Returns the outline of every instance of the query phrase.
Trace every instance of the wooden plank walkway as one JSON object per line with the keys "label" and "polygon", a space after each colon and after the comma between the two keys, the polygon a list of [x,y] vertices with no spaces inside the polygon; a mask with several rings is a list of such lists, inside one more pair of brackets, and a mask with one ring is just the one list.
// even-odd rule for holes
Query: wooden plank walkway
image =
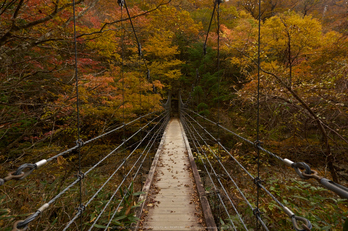
{"label": "wooden plank walkway", "polygon": [[[189,149],[187,139],[179,119],[172,119],[168,124],[165,132],[149,173],[147,181],[143,189],[147,194],[139,199],[145,201],[141,209],[141,218],[136,230],[216,230],[209,206],[207,202],[201,182],[195,183],[199,177],[198,172],[192,156],[191,150]],[[193,165],[193,172],[191,168],[192,163]],[[201,201],[205,202],[201,204]]]}

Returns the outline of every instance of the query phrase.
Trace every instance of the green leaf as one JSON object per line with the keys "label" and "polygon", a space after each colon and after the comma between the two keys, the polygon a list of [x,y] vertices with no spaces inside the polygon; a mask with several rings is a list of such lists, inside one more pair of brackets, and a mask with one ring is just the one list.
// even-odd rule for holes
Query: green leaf
{"label": "green leaf", "polygon": [[295,198],[301,199],[307,201],[308,201],[308,199],[304,197],[296,195],[292,196]]}
{"label": "green leaf", "polygon": [[141,220],[139,218],[134,216],[130,216],[129,218],[128,216],[129,221],[134,222],[138,222],[136,221]]}
{"label": "green leaf", "polygon": [[99,228],[104,228],[105,230],[106,226],[97,224],[96,225],[95,223],[94,227]]}
{"label": "green leaf", "polygon": [[126,215],[122,215],[122,216],[117,217],[112,220],[115,221],[121,220],[127,217]]}
{"label": "green leaf", "polygon": [[132,194],[134,195],[132,196],[138,196],[139,195],[146,194],[146,192],[140,191]]}
{"label": "green leaf", "polygon": [[56,218],[51,224],[52,227],[58,220],[58,217],[56,217]]}

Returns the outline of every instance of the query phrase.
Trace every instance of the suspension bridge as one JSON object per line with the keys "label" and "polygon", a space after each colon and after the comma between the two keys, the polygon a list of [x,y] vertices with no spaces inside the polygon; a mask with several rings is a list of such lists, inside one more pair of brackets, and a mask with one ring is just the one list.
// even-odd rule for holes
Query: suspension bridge
{"label": "suspension bridge", "polygon": [[[260,151],[291,168],[303,179],[315,179],[320,184],[343,198],[348,199],[348,188],[347,188],[321,176],[304,162],[294,162],[289,159],[282,157],[262,147],[258,133],[256,141],[252,141],[223,126],[219,117],[214,121],[201,115],[190,108],[189,103],[191,97],[184,103],[179,93],[174,99],[170,93],[167,100],[163,105],[163,110],[151,112],[140,116],[105,133],[86,141],[81,140],[79,134],[75,146],[49,158],[40,160],[35,163],[26,163],[22,165],[15,171],[0,179],[0,186],[12,180],[22,180],[30,175],[34,177],[36,170],[72,152],[79,152],[79,169],[75,179],[25,219],[16,221],[12,226],[14,230],[24,230],[31,227],[51,207],[74,188],[79,187],[80,193],[79,202],[75,213],[69,215],[70,221],[63,226],[60,230],[92,230],[96,229],[113,230],[121,229],[140,230],[271,230],[271,224],[265,221],[259,208],[261,192],[275,202],[288,217],[288,222],[292,224],[293,230],[311,230],[313,226],[310,221],[301,214],[297,214],[282,203],[281,199],[267,188],[260,176],[258,168],[257,175],[253,174],[240,162],[231,153],[220,140],[219,136],[214,135],[203,123],[208,123],[221,132],[229,133],[239,140],[249,145],[257,151],[258,166],[260,163]],[[81,166],[81,160],[80,149],[103,137],[120,133],[127,127],[131,127],[141,120],[144,124],[128,137],[124,137],[121,144],[97,161],[93,166],[87,167]],[[90,174],[121,149],[131,150],[115,165],[113,173],[87,198],[82,197],[82,184]],[[118,222],[120,209],[124,209],[128,200],[131,195],[134,184],[142,175],[146,174],[135,208],[130,205],[129,210],[133,209],[137,219],[133,219],[126,227]],[[222,159],[221,153],[229,157],[242,174],[244,174],[255,187],[256,201],[252,201],[238,183],[238,174],[232,174],[229,168]],[[113,184],[113,190],[106,202],[99,206],[97,216],[92,219],[87,226],[83,226],[82,217],[92,211],[99,194],[107,188],[109,184]],[[139,58],[143,58],[140,45],[125,1],[119,0],[120,7],[125,8],[137,42]],[[219,214],[214,214],[208,194],[213,194],[219,209]],[[207,38],[215,11],[219,17],[219,7],[222,1],[218,0],[214,4],[212,16],[207,34]],[[149,172],[145,174],[143,170],[147,161],[151,161]],[[76,67],[75,76],[78,89],[77,53],[75,49]],[[150,152],[159,142],[155,155],[151,159]],[[79,110],[78,90],[77,91],[77,115]],[[148,82],[152,81],[148,69],[147,76]],[[202,52],[206,53],[206,41]],[[114,178],[121,175],[116,184]],[[202,181],[202,172],[207,182]],[[203,168],[198,169],[196,162]],[[75,33],[75,48],[76,46],[76,31]],[[78,133],[81,125],[78,123]],[[213,148],[214,144],[219,149]],[[206,191],[208,185],[210,190]]]}
{"label": "suspension bridge", "polygon": [[[137,221],[127,228],[135,230],[218,230],[220,226],[216,224],[200,174],[200,171],[195,163],[195,159],[200,162],[218,201],[221,206],[223,217],[228,221],[227,230],[250,230],[250,222],[246,215],[241,213],[230,189],[234,188],[249,208],[262,230],[270,230],[267,223],[263,221],[262,216],[259,210],[238,185],[237,180],[238,176],[232,175],[222,161],[219,153],[212,149],[209,139],[220,146],[221,150],[230,156],[241,170],[245,172],[258,189],[262,190],[279,205],[292,223],[295,230],[311,230],[313,224],[299,214],[295,214],[264,186],[261,179],[252,175],[227,149],[216,137],[203,126],[199,120],[206,121],[233,135],[237,138],[266,153],[280,161],[286,166],[292,167],[304,179],[315,178],[321,184],[344,198],[348,198],[348,189],[320,176],[306,164],[302,162],[295,163],[288,159],[284,159],[260,146],[217,123],[187,108],[179,98],[179,109],[172,111],[171,96],[164,105],[165,111],[150,113],[133,120],[99,136],[84,142],[80,140],[75,146],[48,159],[41,160],[34,164],[24,164],[0,181],[2,185],[11,180],[20,180],[31,174],[37,169],[66,154],[105,136],[115,133],[143,118],[152,117],[147,123],[93,166],[86,171],[78,174],[77,179],[68,186],[26,219],[15,222],[13,230],[24,230],[62,196],[66,194],[104,161],[122,147],[142,130],[147,129],[146,135],[140,140],[129,154],[115,167],[115,171],[93,195],[86,202],[79,205],[77,212],[63,230],[73,230],[72,224],[77,223],[79,219],[107,184],[125,165],[142,143],[146,142],[145,147],[133,162],[128,171],[123,173],[123,178],[88,230],[93,229],[109,205],[116,201],[117,194],[128,181],[128,190],[130,189],[134,180],[138,177],[152,147],[160,137],[161,140],[142,188],[142,193],[138,199],[140,205],[136,211]],[[118,199],[113,212],[107,224],[103,226],[104,230],[117,229],[112,223],[122,203],[129,195],[126,193]],[[220,169],[224,174],[224,180],[219,173]],[[179,118],[170,116],[179,114]],[[228,184],[224,183],[225,179],[229,180]]]}

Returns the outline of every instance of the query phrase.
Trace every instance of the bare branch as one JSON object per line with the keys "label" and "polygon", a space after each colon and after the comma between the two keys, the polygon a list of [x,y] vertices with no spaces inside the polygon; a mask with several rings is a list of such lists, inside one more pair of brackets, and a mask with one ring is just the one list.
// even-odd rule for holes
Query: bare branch
{"label": "bare branch", "polygon": [[[105,32],[105,27],[118,23],[129,20],[129,18],[126,18],[118,20],[112,22],[104,23],[104,24],[100,29],[99,31],[93,32],[91,33],[78,35],[77,38],[79,38],[83,36],[85,36],[97,34]],[[137,15],[131,17],[131,19],[132,19],[149,14],[150,13],[159,9],[161,6],[169,4],[171,1],[172,0],[168,0],[168,2],[164,3],[162,2],[154,8],[152,9]]]}

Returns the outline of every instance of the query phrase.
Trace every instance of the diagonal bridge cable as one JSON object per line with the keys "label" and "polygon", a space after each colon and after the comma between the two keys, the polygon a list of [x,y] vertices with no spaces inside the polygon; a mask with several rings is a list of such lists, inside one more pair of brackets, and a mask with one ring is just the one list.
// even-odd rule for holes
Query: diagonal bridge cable
{"label": "diagonal bridge cable", "polygon": [[[160,120],[146,135],[141,141],[133,150],[122,162],[111,175],[97,191],[84,205],[84,208],[86,208],[95,198],[119,170],[123,166],[124,166],[129,159],[139,147],[142,143],[156,127],[162,120],[166,118],[164,115]],[[83,211],[79,211],[70,221],[66,226],[63,231],[67,230],[70,226],[78,217],[82,215]],[[123,178],[123,179],[121,183],[118,186],[116,191],[120,190],[119,189],[126,179],[128,177],[129,173]],[[133,165],[130,171],[136,166],[134,165]]]}
{"label": "diagonal bridge cable", "polygon": [[[245,201],[252,211],[254,209],[253,207],[235,181],[228,172],[222,163],[220,163],[220,164],[227,174],[230,179],[233,183],[238,191]],[[190,135],[193,143],[196,148],[197,152],[200,153],[195,143],[198,143],[199,146],[201,147],[201,146],[198,141],[198,140],[194,134],[193,130],[189,127],[187,122],[186,121],[185,116],[183,116],[183,122],[185,125],[185,127]],[[201,149],[203,152],[207,161],[211,167],[211,169],[213,169],[212,164],[211,166],[210,161],[206,154],[205,150],[201,148]],[[261,218],[261,217],[258,216],[257,218],[258,218],[265,230],[268,230],[267,226],[265,224]],[[206,168],[206,167],[203,160],[199,154],[198,156],[201,160],[202,161],[205,168]],[[187,120],[193,128],[194,128],[191,122]],[[210,175],[209,171],[206,169],[206,172]],[[196,134],[201,137],[199,133]],[[196,130],[195,130],[196,132],[198,131]]]}
{"label": "diagonal bridge cable", "polygon": [[[27,227],[28,224],[34,220],[45,210],[58,199],[64,194],[68,191],[76,184],[84,178],[90,172],[98,166],[106,159],[110,156],[136,135],[146,127],[150,125],[153,122],[164,114],[165,114],[166,117],[166,113],[162,113],[156,117],[139,129],[128,138],[125,140],[113,150],[87,171],[83,174],[79,175],[78,178],[69,185],[48,202],[41,206],[35,213],[31,215],[26,219],[21,221],[17,221],[16,224],[17,228],[19,229]],[[83,212],[83,208],[79,210],[79,213]]]}
{"label": "diagonal bridge cable", "polygon": [[[183,117],[183,123],[186,128],[187,128],[188,132],[189,135],[195,137],[191,140],[196,140],[193,143],[195,147],[197,152],[199,153],[203,152],[205,158],[209,164],[211,170],[213,174],[217,180],[223,190],[225,195],[228,199],[231,205],[235,211],[243,226],[245,230],[248,230],[244,222],[234,204],[232,200],[228,194],[220,179],[220,178],[213,167],[204,149],[198,141],[197,139],[186,123],[184,116]],[[211,182],[220,201],[220,202],[224,208],[229,220],[233,226],[234,230],[238,230],[237,229],[234,223],[222,198],[219,191],[216,186],[211,176],[211,175],[206,167],[205,163],[202,157],[200,155],[199,157],[203,164],[209,176]],[[203,141],[203,138],[198,134],[200,133],[195,133],[202,139]],[[201,152],[198,150],[197,146],[198,145],[200,148]],[[196,143],[197,141],[197,145],[196,145]]]}
{"label": "diagonal bridge cable", "polygon": [[61,156],[65,155],[73,151],[78,149],[80,147],[99,139],[108,135],[127,126],[132,124],[137,121],[143,118],[145,118],[158,112],[160,111],[155,111],[139,117],[112,130],[102,134],[87,141],[82,142],[84,141],[77,142],[77,144],[73,147],[57,154],[47,159],[43,159],[33,164],[31,163],[27,163],[22,165],[15,171],[8,174],[8,176],[3,179],[0,178],[0,186],[4,184],[6,182],[12,180],[21,180],[28,176],[29,175],[35,170],[43,166],[49,162],[56,159]]}
{"label": "diagonal bridge cable", "polygon": [[[199,143],[197,139],[194,134],[195,133],[196,133],[198,137],[202,140],[206,147],[208,147],[208,148],[220,165],[224,171],[228,176],[232,182],[235,182],[226,168],[221,161],[219,155],[218,157],[215,153],[207,143],[201,135],[195,128],[189,120],[186,120],[185,115],[181,115],[183,116],[183,120],[187,125],[186,121],[188,121],[191,126],[194,129],[190,131],[188,132],[192,133],[194,138],[200,147],[202,152],[204,155],[212,170],[225,194],[229,200],[238,217],[246,230],[248,230],[248,229],[245,224],[234,204],[230,198],[225,188],[219,178],[219,177],[215,171],[206,153],[206,152]],[[187,128],[190,128],[188,127],[190,126],[186,125]],[[248,204],[250,205],[251,204],[247,201]],[[244,194],[240,194],[243,195],[244,198]]]}
{"label": "diagonal bridge cable", "polygon": [[[298,224],[300,221],[305,223],[306,227],[306,228],[311,229],[312,225],[308,219],[301,217],[297,216],[287,207],[283,204],[266,189],[262,184],[261,180],[260,180],[256,177],[255,177],[248,171],[245,168],[239,161],[235,159],[227,149],[210,133],[197,121],[189,115],[186,112],[186,115],[200,127],[207,134],[214,140],[215,140],[222,149],[237,163],[252,179],[255,184],[266,192],[282,209],[289,217],[291,220],[296,231],[297,230],[302,230],[299,226]],[[219,159],[215,156],[220,164],[228,175],[229,175],[228,171],[226,170]],[[214,155],[214,152],[206,142],[204,141],[207,146],[208,146],[210,150]],[[261,214],[253,212],[255,213],[253,214],[260,220],[258,217]],[[197,134],[199,134],[199,132],[193,127]]]}
{"label": "diagonal bridge cable", "polygon": [[[140,165],[136,172],[132,178],[135,179],[139,172],[141,167],[144,163],[147,156],[152,147],[156,141],[157,137],[159,137],[159,134],[163,132],[169,120],[169,117],[167,117],[156,135],[156,137],[154,138],[152,143],[148,149],[146,155],[144,156]],[[109,219],[108,223],[105,228],[104,231],[107,231],[112,221],[116,215],[116,214],[118,211],[118,210],[126,196],[126,194],[125,193],[118,205],[114,210],[114,212],[110,219]],[[132,184],[132,182],[131,182],[128,187],[127,190],[129,190]],[[119,189],[119,186],[117,190],[116,188],[114,195]],[[102,213],[101,214],[97,217],[100,217]],[[128,176],[130,172],[126,175]],[[105,208],[107,205],[103,208],[105,209]],[[151,142],[150,140],[149,144]],[[138,158],[137,162],[139,160]],[[144,151],[142,154],[143,155]]]}
{"label": "diagonal bridge cable", "polygon": [[[311,179],[311,178],[315,179],[322,185],[329,190],[333,192],[346,199],[348,199],[348,188],[343,186],[323,177],[319,176],[318,175],[317,171],[311,169],[306,163],[302,162],[294,162],[286,158],[283,158],[268,150],[264,148],[259,144],[255,144],[255,143],[243,137],[221,125],[197,113],[192,110],[185,108],[182,109],[188,111],[201,118],[211,123],[220,127],[224,130],[230,133],[249,144],[256,147],[262,151],[270,155],[279,160],[284,164],[294,169],[298,176],[303,179]],[[301,171],[302,168],[305,171]]]}

